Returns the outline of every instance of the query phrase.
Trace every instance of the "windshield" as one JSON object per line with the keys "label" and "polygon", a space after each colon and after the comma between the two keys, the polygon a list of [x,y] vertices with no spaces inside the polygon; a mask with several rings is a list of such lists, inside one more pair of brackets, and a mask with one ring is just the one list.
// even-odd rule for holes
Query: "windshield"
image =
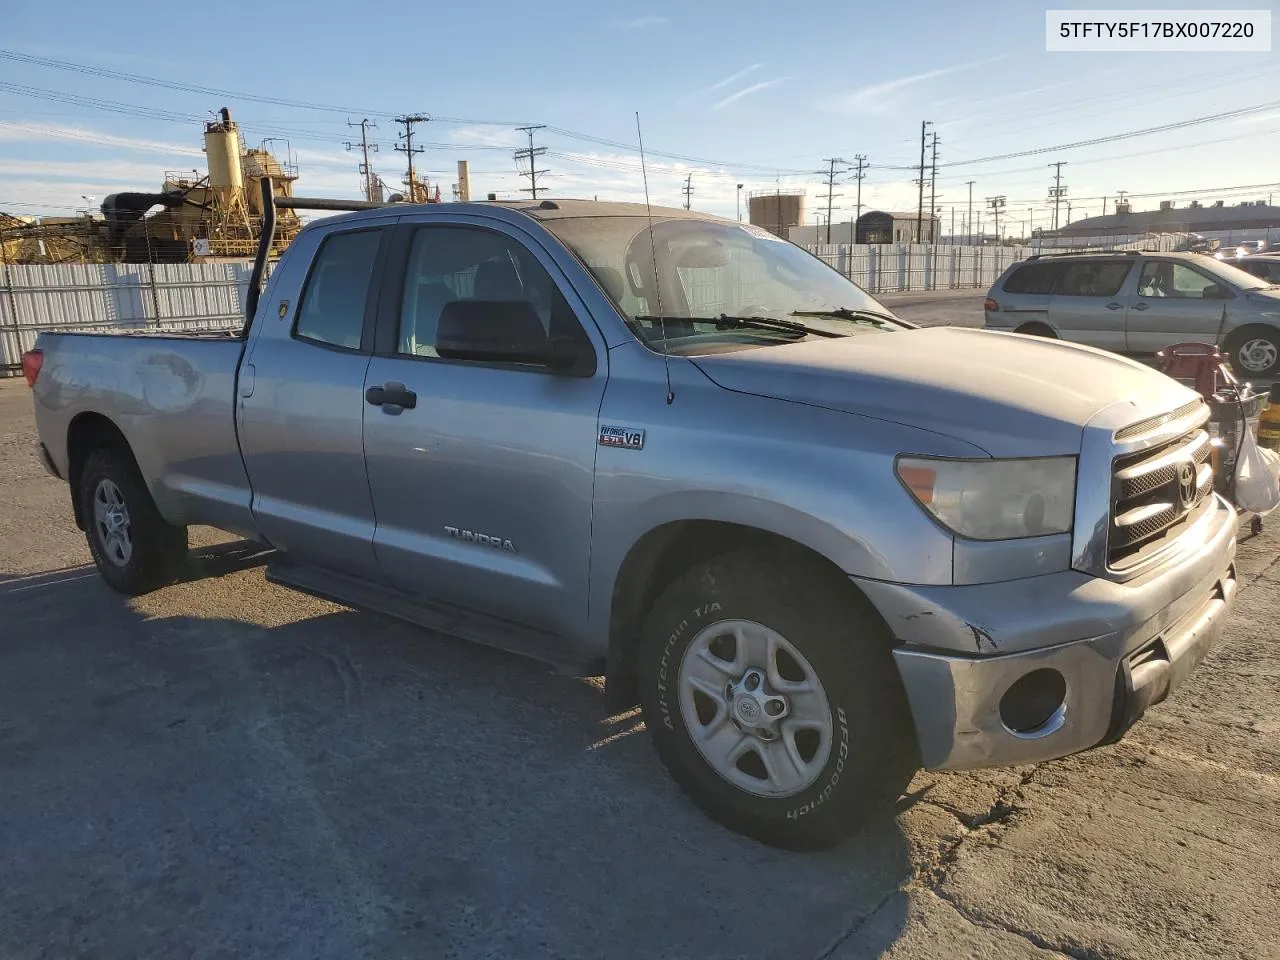
{"label": "windshield", "polygon": [[1274,285],[1233,265],[1227,264],[1215,259],[1208,258],[1203,262],[1197,261],[1204,269],[1240,289],[1250,290],[1266,288]]}
{"label": "windshield", "polygon": [[[578,256],[623,313],[635,335],[654,349],[688,353],[756,346],[806,338],[810,332],[841,336],[892,331],[909,327],[857,286],[800,248],[757,227],[715,220],[654,218],[651,247],[647,219],[639,217],[586,217],[550,220],[543,223]],[[789,320],[802,313],[803,324],[784,325],[749,322],[754,319]],[[718,322],[718,318],[747,322]]]}

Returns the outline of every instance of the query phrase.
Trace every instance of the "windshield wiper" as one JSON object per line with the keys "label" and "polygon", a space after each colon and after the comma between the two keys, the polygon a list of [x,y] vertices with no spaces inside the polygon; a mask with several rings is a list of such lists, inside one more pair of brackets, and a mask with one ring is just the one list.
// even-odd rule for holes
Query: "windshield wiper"
{"label": "windshield wiper", "polygon": [[844,307],[836,307],[831,309],[821,310],[792,311],[790,316],[813,317],[832,317],[849,321],[870,323],[878,327],[900,326],[899,322],[890,317],[869,311],[852,309]]}
{"label": "windshield wiper", "polygon": [[722,314],[712,317],[684,316],[666,315],[662,316],[644,315],[635,316],[634,320],[645,322],[679,321],[716,324],[717,329],[744,328],[764,328],[806,335],[810,334],[831,337],[840,336],[838,334],[814,328],[800,322],[764,316],[738,316]]}

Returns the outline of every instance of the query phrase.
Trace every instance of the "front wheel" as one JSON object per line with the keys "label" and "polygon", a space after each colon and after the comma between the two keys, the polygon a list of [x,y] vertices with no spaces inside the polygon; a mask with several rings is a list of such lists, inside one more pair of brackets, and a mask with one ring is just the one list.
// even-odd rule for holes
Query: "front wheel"
{"label": "front wheel", "polygon": [[127,595],[138,595],[172,582],[179,574],[188,547],[187,528],[170,524],[160,515],[141,475],[131,458],[108,446],[92,451],[80,475],[79,504],[89,548],[99,572],[112,588]]}
{"label": "front wheel", "polygon": [[1243,329],[1232,336],[1228,343],[1227,350],[1232,366],[1238,375],[1244,377],[1268,377],[1280,374],[1280,331],[1265,327],[1252,327]]}
{"label": "front wheel", "polygon": [[898,798],[918,765],[910,716],[883,623],[844,580],[807,559],[789,564],[757,554],[737,553],[701,563],[664,589],[647,618],[639,658],[642,710],[662,761],[678,784],[711,818],[736,831],[786,849],[816,849],[836,844]]}

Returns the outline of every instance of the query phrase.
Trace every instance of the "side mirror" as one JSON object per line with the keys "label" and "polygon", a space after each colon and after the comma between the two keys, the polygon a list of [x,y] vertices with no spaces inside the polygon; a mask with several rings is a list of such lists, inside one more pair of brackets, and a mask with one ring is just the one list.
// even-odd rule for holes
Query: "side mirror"
{"label": "side mirror", "polygon": [[437,331],[435,350],[441,358],[482,362],[530,364],[568,375],[587,376],[594,372],[594,355],[588,342],[565,337],[549,337],[531,304],[526,301],[498,301],[462,300],[449,302],[442,310]]}
{"label": "side mirror", "polygon": [[1220,284],[1214,283],[1205,288],[1202,295],[1204,299],[1211,300],[1224,300],[1233,298],[1233,294],[1226,288]]}

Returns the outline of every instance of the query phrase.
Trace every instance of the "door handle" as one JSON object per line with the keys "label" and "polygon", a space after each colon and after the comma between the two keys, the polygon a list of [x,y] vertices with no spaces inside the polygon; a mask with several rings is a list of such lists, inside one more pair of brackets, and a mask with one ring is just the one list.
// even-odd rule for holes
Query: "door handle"
{"label": "door handle", "polygon": [[403,409],[416,409],[417,394],[413,391],[408,389],[403,383],[395,382],[389,382],[381,386],[368,387],[365,395],[367,403],[385,408],[390,407],[397,407]]}
{"label": "door handle", "polygon": [[1122,304],[1113,301],[1105,305],[1108,310],[1117,310],[1122,308]]}
{"label": "door handle", "polygon": [[1139,311],[1143,311],[1149,308],[1149,304],[1143,302],[1139,302],[1133,305],[1133,309]]}

